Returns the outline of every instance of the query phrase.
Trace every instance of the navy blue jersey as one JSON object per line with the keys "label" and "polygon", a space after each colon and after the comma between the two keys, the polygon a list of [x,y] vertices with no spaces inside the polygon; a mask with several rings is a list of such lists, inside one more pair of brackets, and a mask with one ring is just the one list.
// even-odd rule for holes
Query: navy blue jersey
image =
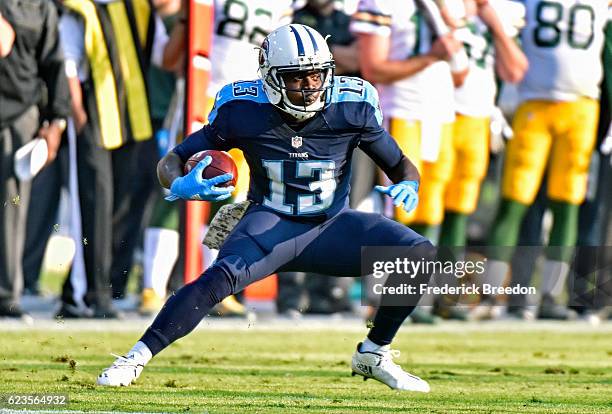
{"label": "navy blue jersey", "polygon": [[384,129],[376,91],[370,83],[359,78],[335,77],[330,104],[307,122],[299,131],[293,130],[282,117],[278,109],[270,103],[263,89],[261,80],[236,82],[227,85],[219,91],[214,107],[209,117],[210,123],[188,137],[173,150],[184,162],[192,155],[200,151],[209,149],[224,150],[235,148],[242,150],[250,169],[250,183],[248,199],[288,216],[311,217],[326,219],[332,217],[347,205],[350,187],[351,163],[352,151],[358,146],[363,150],[384,170],[395,167],[401,161],[402,153],[395,141]]}

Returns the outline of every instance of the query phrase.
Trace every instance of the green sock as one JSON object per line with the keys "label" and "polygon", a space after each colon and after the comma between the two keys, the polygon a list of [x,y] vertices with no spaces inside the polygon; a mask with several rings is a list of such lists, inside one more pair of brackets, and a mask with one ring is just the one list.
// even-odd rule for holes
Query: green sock
{"label": "green sock", "polygon": [[446,211],[445,213],[444,220],[442,225],[439,243],[440,246],[465,246],[466,242],[466,233],[468,216],[465,214],[456,212]]}
{"label": "green sock", "polygon": [[550,208],[553,214],[554,220],[550,235],[549,248],[547,253],[547,257],[552,260],[567,262],[570,260],[572,252],[577,240],[579,212],[579,206],[570,204],[566,202],[553,201],[549,201]]}
{"label": "green sock", "polygon": [[160,199],[155,204],[149,226],[152,227],[156,227],[178,231],[179,227],[179,210],[177,202],[170,202]]}
{"label": "green sock", "polygon": [[502,199],[500,207],[498,211],[487,243],[492,247],[489,259],[509,262],[512,256],[513,250],[507,246],[515,247],[518,240],[522,220],[528,208],[527,205],[507,199]]}
{"label": "green sock", "polygon": [[436,233],[436,226],[424,224],[412,224],[408,226],[416,232],[432,241],[433,244],[437,244],[435,243]]}

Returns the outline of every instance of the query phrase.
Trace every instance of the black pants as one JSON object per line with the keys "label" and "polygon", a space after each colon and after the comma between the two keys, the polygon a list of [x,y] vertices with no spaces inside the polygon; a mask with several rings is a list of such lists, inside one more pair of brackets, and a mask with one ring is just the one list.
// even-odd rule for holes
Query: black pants
{"label": "black pants", "polygon": [[[82,241],[76,241],[77,249],[82,247],[85,267],[85,281],[71,273],[66,280],[63,287],[62,302],[74,305],[82,301],[87,305],[108,306],[110,302],[110,280],[113,190],[112,155],[111,151],[101,148],[96,142],[92,124],[88,122],[77,138],[77,169],[82,227]],[[85,292],[84,296],[78,298],[80,290]]]}
{"label": "black pants", "polygon": [[[80,280],[76,277],[69,277],[64,284],[62,299],[65,303],[76,304],[79,299],[83,299],[86,306],[109,307],[112,295],[111,286],[113,273],[119,276],[117,280],[123,278],[123,287],[125,287],[125,278],[131,266],[133,251],[140,233],[145,202],[140,189],[146,186],[139,177],[139,174],[150,174],[152,162],[142,149],[152,142],[129,143],[115,150],[108,150],[100,147],[95,140],[92,124],[87,124],[77,139],[77,148],[79,195],[82,219],[82,245],[85,264],[86,280]],[[85,284],[86,293],[84,298],[75,298],[75,291],[82,289]]]}
{"label": "black pants", "polygon": [[120,298],[124,296],[129,272],[133,264],[134,251],[141,242],[145,226],[149,223],[155,203],[161,191],[156,177],[156,166],[159,158],[156,140],[152,139],[132,144],[124,148],[113,151],[113,166],[116,196],[113,205],[113,258],[111,268],[111,275],[112,293],[114,298]]}
{"label": "black pants", "polygon": [[[39,113],[37,107],[31,107],[17,119],[9,125],[0,129],[0,302],[10,304],[17,304],[23,288],[23,277],[22,262],[23,250],[30,192],[30,182],[20,182],[14,174],[14,165],[13,158],[16,150],[29,141],[35,136],[39,126]],[[40,210],[45,208],[41,205]]]}

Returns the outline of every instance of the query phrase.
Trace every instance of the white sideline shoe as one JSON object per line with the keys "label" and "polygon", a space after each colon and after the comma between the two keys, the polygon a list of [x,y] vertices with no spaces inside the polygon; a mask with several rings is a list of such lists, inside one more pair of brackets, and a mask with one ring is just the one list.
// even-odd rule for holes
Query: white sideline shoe
{"label": "white sideline shoe", "polygon": [[104,369],[97,379],[97,384],[104,386],[128,386],[139,377],[145,365],[137,363],[131,356],[126,357],[110,354],[117,358],[110,367]]}
{"label": "white sideline shoe", "polygon": [[398,365],[393,362],[392,358],[399,356],[400,352],[396,350],[390,350],[375,352],[360,352],[361,343],[359,343],[357,349],[352,358],[352,376],[359,375],[364,376],[364,381],[371,377],[381,382],[393,389],[422,392],[426,393],[430,391],[430,387],[428,383],[420,378],[406,372]]}

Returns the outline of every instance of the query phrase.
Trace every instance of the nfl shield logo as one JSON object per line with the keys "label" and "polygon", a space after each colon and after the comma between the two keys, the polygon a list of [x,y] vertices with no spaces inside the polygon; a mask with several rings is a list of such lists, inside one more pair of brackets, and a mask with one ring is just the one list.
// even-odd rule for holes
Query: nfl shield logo
{"label": "nfl shield logo", "polygon": [[298,148],[302,146],[302,137],[300,136],[295,136],[291,138],[291,143],[292,147],[297,149]]}

